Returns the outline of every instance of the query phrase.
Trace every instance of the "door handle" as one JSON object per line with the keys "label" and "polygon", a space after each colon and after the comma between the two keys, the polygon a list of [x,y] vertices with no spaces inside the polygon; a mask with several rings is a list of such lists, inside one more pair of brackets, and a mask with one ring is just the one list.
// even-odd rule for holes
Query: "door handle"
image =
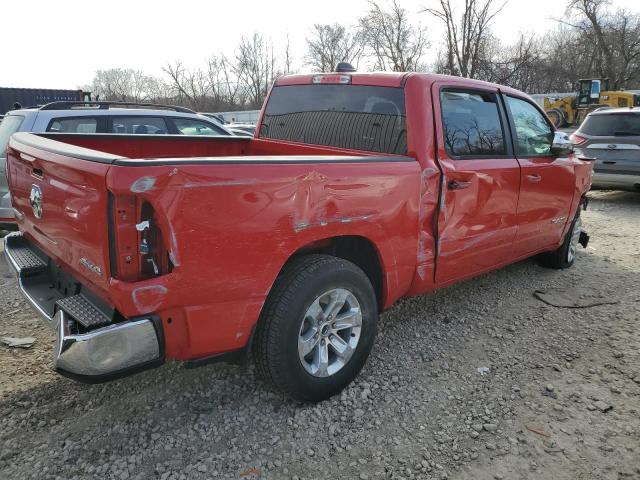
{"label": "door handle", "polygon": [[616,161],[606,161],[606,160],[601,163],[605,164],[616,164]]}
{"label": "door handle", "polygon": [[448,189],[451,190],[459,190],[468,188],[471,184],[471,182],[469,181],[459,181],[453,180],[448,182]]}
{"label": "door handle", "polygon": [[531,182],[539,182],[541,179],[541,175],[537,174],[530,174],[525,177]]}

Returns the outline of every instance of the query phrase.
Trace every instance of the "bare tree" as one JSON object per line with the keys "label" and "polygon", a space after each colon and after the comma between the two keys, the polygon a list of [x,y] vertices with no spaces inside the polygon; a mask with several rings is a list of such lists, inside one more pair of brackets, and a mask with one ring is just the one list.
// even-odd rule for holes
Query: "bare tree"
{"label": "bare tree", "polygon": [[327,25],[315,24],[310,35],[306,40],[308,52],[306,56],[307,64],[316,70],[322,72],[332,72],[338,63],[342,62],[357,63],[362,53],[362,44],[359,37],[350,33],[345,26],[336,23],[331,25]]}
{"label": "bare tree", "polygon": [[287,34],[285,47],[284,54],[284,74],[287,75],[292,72],[292,66],[293,60],[292,56],[291,49],[289,34]]}
{"label": "bare tree", "polygon": [[606,0],[569,0],[567,9],[570,13],[573,10],[579,13],[583,21],[572,26],[583,30],[587,30],[591,29],[593,33],[594,45],[599,51],[601,55],[601,59],[604,63],[603,74],[607,77],[612,78],[614,74],[613,62],[613,58],[609,44],[606,38],[605,39],[603,12]]}
{"label": "bare tree", "polygon": [[251,37],[242,37],[241,42],[235,56],[236,65],[235,66],[237,76],[246,88],[249,100],[253,107],[259,108],[267,94],[269,89],[275,78],[276,73],[274,52],[272,43],[265,40],[263,36],[258,33],[254,33]]}
{"label": "bare tree", "polygon": [[506,2],[496,7],[494,0],[465,0],[463,13],[458,17],[451,4],[451,0],[438,0],[438,6],[423,9],[444,23],[446,30],[446,60],[445,65],[446,73],[470,78],[474,78],[481,63],[487,59],[482,56],[491,38],[490,27],[491,22],[503,8]]}
{"label": "bare tree", "polygon": [[491,37],[485,44],[483,48],[483,54],[478,61],[476,71],[476,78],[487,81],[511,86],[520,90],[531,92],[535,91],[538,79],[537,72],[543,64],[543,45],[534,35],[526,36],[522,33],[515,45],[503,46],[497,38]]}
{"label": "bare tree", "polygon": [[169,81],[177,101],[181,104],[185,104],[196,110],[203,110],[204,104],[208,95],[210,95],[210,85],[206,75],[201,69],[190,70],[185,67],[180,61],[176,61],[172,64],[168,64],[163,70],[169,77]]}
{"label": "bare tree", "polygon": [[236,75],[236,68],[232,63],[224,54],[211,56],[208,61],[207,72],[211,95],[211,105],[207,108],[210,110],[218,110],[225,109],[244,104],[247,100],[247,90]]}
{"label": "bare tree", "polygon": [[638,84],[640,81],[640,15],[631,13],[624,10],[620,10],[612,17],[611,34],[611,44],[614,47],[612,53],[614,57],[615,74],[613,88],[619,88],[628,87],[630,83]]}
{"label": "bare tree", "polygon": [[114,69],[100,70],[96,71],[94,78],[92,87],[94,98],[98,98],[102,100],[143,102],[149,100],[158,87],[157,80],[141,71],[132,69],[128,69],[112,68]]}
{"label": "bare tree", "polygon": [[614,89],[622,88],[630,81],[637,79],[640,75],[640,15],[623,10],[618,10],[614,15],[606,9],[609,2],[605,0],[569,0],[568,5],[568,12],[578,15],[573,22],[563,22],[584,33],[583,37],[591,47],[599,65],[597,69],[598,75],[610,79],[610,87]]}
{"label": "bare tree", "polygon": [[426,35],[426,29],[420,25],[411,23],[408,12],[400,6],[397,0],[392,1],[388,10],[384,10],[376,0],[370,0],[369,4],[370,8],[368,12],[360,21],[360,32],[364,45],[375,60],[375,68],[380,70],[403,71],[411,71],[419,69],[421,60],[425,50],[429,45]]}

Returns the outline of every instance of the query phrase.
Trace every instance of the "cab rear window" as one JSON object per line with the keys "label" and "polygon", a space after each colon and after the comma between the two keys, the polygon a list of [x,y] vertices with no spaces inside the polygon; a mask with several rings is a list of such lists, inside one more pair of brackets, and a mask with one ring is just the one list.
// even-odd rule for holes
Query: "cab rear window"
{"label": "cab rear window", "polygon": [[406,131],[406,114],[404,90],[400,88],[367,86],[341,85],[329,85],[299,85],[275,87],[272,92],[267,105],[260,131],[259,137],[317,145],[391,154],[407,154]]}

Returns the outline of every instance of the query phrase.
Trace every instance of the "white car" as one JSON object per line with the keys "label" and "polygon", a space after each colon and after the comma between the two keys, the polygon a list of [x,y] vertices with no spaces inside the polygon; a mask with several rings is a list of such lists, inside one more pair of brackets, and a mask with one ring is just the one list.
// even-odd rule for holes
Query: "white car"
{"label": "white car", "polygon": [[39,107],[8,111],[0,124],[0,229],[12,229],[14,215],[11,207],[5,172],[6,151],[10,136],[16,132],[37,132],[83,133],[159,135],[187,135],[230,136],[235,134],[213,118],[198,114],[190,109],[176,106],[149,104],[115,102],[54,102]]}

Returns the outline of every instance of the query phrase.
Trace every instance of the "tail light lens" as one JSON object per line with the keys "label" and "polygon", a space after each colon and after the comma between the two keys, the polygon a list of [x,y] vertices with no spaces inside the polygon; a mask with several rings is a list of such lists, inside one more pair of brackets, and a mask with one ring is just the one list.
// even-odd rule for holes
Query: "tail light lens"
{"label": "tail light lens", "polygon": [[574,134],[573,134],[569,136],[570,141],[575,145],[580,145],[586,142],[588,140],[587,139],[578,135]]}
{"label": "tail light lens", "polygon": [[134,196],[120,196],[110,195],[110,256],[111,276],[124,281],[137,281],[161,275],[170,271],[172,267],[165,249],[161,230],[158,226],[153,207],[148,203]]}

